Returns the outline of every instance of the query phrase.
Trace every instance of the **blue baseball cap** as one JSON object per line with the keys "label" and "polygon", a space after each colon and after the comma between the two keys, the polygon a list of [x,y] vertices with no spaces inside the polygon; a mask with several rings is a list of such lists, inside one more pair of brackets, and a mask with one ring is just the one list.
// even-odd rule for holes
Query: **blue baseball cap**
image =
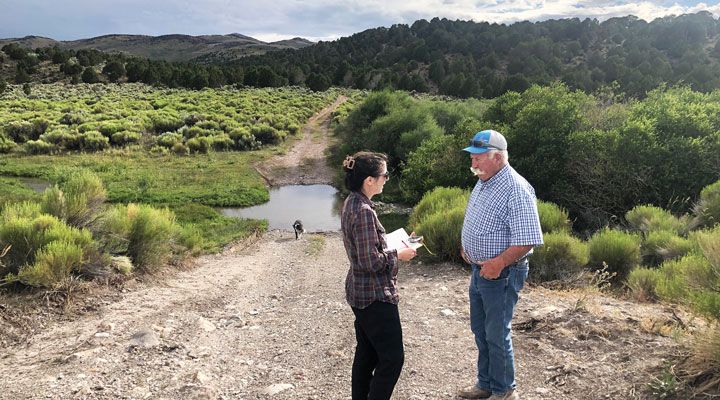
{"label": "blue baseball cap", "polygon": [[470,142],[470,146],[463,149],[463,150],[472,154],[481,154],[491,150],[507,150],[507,142],[503,135],[496,131],[492,130],[484,130],[476,133]]}

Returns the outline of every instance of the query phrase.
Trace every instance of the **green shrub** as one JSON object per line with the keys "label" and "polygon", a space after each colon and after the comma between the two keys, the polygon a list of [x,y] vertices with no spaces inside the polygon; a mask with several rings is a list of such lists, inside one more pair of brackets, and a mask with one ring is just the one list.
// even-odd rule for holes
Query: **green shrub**
{"label": "green shrub", "polygon": [[256,140],[263,144],[277,144],[281,143],[284,139],[284,134],[273,127],[269,125],[264,124],[253,125],[250,132]]}
{"label": "green shrub", "polygon": [[530,272],[530,278],[535,281],[540,282],[554,280],[560,280],[574,277],[582,271],[589,260],[588,248],[587,244],[563,231],[548,233],[543,235],[544,245],[535,248],[530,258],[531,267]]}
{"label": "green shrub", "polygon": [[143,272],[153,272],[158,270],[167,260],[171,254],[172,247],[176,230],[173,213],[166,209],[158,209],[145,205],[128,204],[127,212],[130,223],[128,235],[128,254],[137,268]]}
{"label": "green shrub", "polygon": [[183,156],[191,154],[190,153],[190,149],[185,144],[181,143],[176,143],[171,147],[170,152],[171,150],[174,154]]}
{"label": "green shrub", "polygon": [[65,113],[58,122],[61,124],[66,125],[80,125],[84,123],[85,121],[84,117],[80,114],[76,113]]}
{"label": "green shrub", "polygon": [[47,129],[49,125],[49,122],[43,119],[36,119],[32,121],[14,121],[7,124],[4,130],[5,135],[17,143],[23,143],[29,140],[37,140]]}
{"label": "green shrub", "polygon": [[644,233],[659,231],[668,231],[680,234],[686,232],[686,223],[673,215],[668,211],[661,208],[649,205],[641,205],[635,207],[626,213],[625,218],[634,230]]}
{"label": "green shrub", "polygon": [[464,209],[467,205],[470,193],[469,191],[458,188],[452,188],[438,187],[423,196],[421,200],[414,208],[409,221],[409,225],[412,229],[416,229],[426,218],[435,214],[435,213],[460,207]]}
{"label": "green shrub", "polygon": [[460,250],[461,252],[461,232],[464,219],[465,210],[465,206],[457,206],[451,209],[442,209],[421,219],[414,229],[417,235],[424,236],[424,241],[430,251],[432,251],[438,257],[442,259],[457,262],[461,261]]}
{"label": "green shrub", "polygon": [[63,221],[67,220],[67,201],[64,193],[58,186],[55,185],[43,191],[43,195],[40,203],[42,212],[56,217]]}
{"label": "green shrub", "polygon": [[99,219],[96,231],[101,232],[98,238],[101,248],[112,254],[127,254],[129,233],[130,233],[131,221],[128,212],[128,205],[113,205],[108,207]]}
{"label": "green shrub", "polygon": [[616,274],[616,278],[621,280],[627,277],[629,273],[640,261],[640,239],[637,235],[607,228],[605,228],[592,236],[589,241],[589,265],[595,269],[601,269],[606,262],[608,268],[608,272]]}
{"label": "green shrub", "polygon": [[717,319],[720,318],[720,293],[716,292],[720,284],[720,275],[717,268],[702,254],[692,253],[680,259],[669,261],[662,264],[660,268],[661,274],[661,279],[658,284],[658,295],[666,300],[686,303],[699,312]]}
{"label": "green shrub", "polygon": [[1,132],[0,133],[0,153],[7,153],[11,152],[16,146],[16,143],[12,140],[8,138]]}
{"label": "green shrub", "polygon": [[3,220],[0,224],[0,248],[11,247],[4,260],[5,267],[1,275],[17,273],[24,266],[35,264],[38,252],[47,245],[54,242],[61,242],[78,246],[84,251],[90,248],[93,242],[90,232],[84,229],[78,229],[67,225],[54,216],[41,214],[31,217],[20,216],[24,212],[34,212],[34,208],[26,206],[10,211],[11,215],[3,215]]}
{"label": "green shrub", "polygon": [[205,154],[209,152],[212,148],[213,142],[213,138],[206,136],[198,136],[187,140],[186,145],[190,151],[190,152],[195,153],[201,153]]}
{"label": "green shrub", "polygon": [[38,217],[42,212],[41,205],[35,202],[29,201],[25,201],[21,202],[7,204],[2,210],[0,214],[0,223],[21,218],[27,218],[32,219]]}
{"label": "green shrub", "polygon": [[678,258],[687,254],[693,249],[693,245],[691,241],[685,238],[680,237],[676,233],[668,231],[650,231],[646,236],[641,245],[641,253],[644,263],[650,265],[658,265],[664,261],[670,259]]}
{"label": "green shrub", "polygon": [[81,150],[92,151],[97,151],[109,148],[109,139],[98,131],[88,131],[78,135],[79,143]]}
{"label": "green shrub", "polygon": [[111,264],[112,268],[118,272],[123,275],[130,275],[134,269],[132,262],[129,257],[123,256],[116,256],[111,258]]}
{"label": "green shrub", "polygon": [[22,283],[30,286],[51,288],[64,280],[70,276],[71,272],[79,270],[83,262],[83,249],[78,245],[61,241],[56,241],[50,243],[46,246],[38,251],[35,256],[35,262],[31,265],[22,267],[16,276],[9,279],[11,281],[16,280]]}
{"label": "green shrub", "polygon": [[[469,171],[470,161],[466,153],[458,150],[467,146],[467,132],[455,135],[444,135],[432,137],[424,141],[408,155],[407,161],[402,167],[402,175],[401,188],[404,199],[410,203],[420,201],[421,196],[439,186],[470,187],[477,182],[477,178]],[[470,130],[471,122],[462,125]]]}
{"label": "green shrub", "polygon": [[29,154],[35,155],[40,154],[49,154],[55,151],[56,147],[54,144],[48,143],[42,140],[28,140],[23,146],[24,150]]}
{"label": "green shrub", "polygon": [[636,268],[629,273],[627,280],[627,285],[634,298],[640,301],[652,301],[658,299],[657,289],[661,276],[661,272],[655,269],[641,268]]}
{"label": "green shrub", "polygon": [[51,143],[62,149],[69,150],[79,150],[81,141],[78,133],[69,129],[69,128],[63,126],[61,127],[56,127],[51,129],[47,132],[40,136],[40,139],[48,143]]}
{"label": "green shrub", "polygon": [[[50,213],[59,218],[64,218],[70,225],[78,227],[86,227],[96,220],[107,198],[107,193],[102,182],[98,176],[91,172],[86,170],[81,170],[70,175],[65,182],[61,184],[61,193],[54,189],[50,190],[47,196],[43,196],[43,211]],[[62,193],[64,200],[59,198]],[[64,210],[59,208],[64,204]]]}
{"label": "green shrub", "polygon": [[716,226],[714,229],[695,232],[694,238],[698,244],[701,251],[712,267],[717,275],[720,275],[720,226]]}
{"label": "green shrub", "polygon": [[662,263],[659,268],[660,274],[656,288],[657,295],[662,299],[675,302],[685,301],[689,296],[689,289],[685,275],[688,264],[701,264],[705,263],[703,257],[696,253],[692,253],[682,258],[675,260],[669,260]]}
{"label": "green shrub", "polygon": [[235,148],[239,150],[249,150],[258,148],[262,144],[256,140],[252,133],[246,128],[234,128],[229,133],[229,137],[233,140]]}
{"label": "green shrub", "polygon": [[230,135],[223,133],[211,137],[212,139],[212,146],[214,150],[221,151],[226,151],[232,149],[236,143],[228,136]]}
{"label": "green shrub", "polygon": [[182,134],[174,132],[165,132],[158,137],[157,144],[167,148],[171,148],[175,145],[183,142],[184,138]]}
{"label": "green shrub", "polygon": [[289,134],[291,135],[295,135],[299,132],[300,128],[301,127],[297,124],[288,124],[286,128]]}
{"label": "green shrub", "polygon": [[710,227],[720,223],[720,180],[714,183],[703,188],[700,194],[700,199],[694,209],[696,218],[701,226]]}
{"label": "green shrub", "polygon": [[151,114],[150,117],[151,124],[151,128],[153,132],[169,132],[174,131],[180,128],[185,124],[184,120],[175,115],[159,114]]}
{"label": "green shrub", "polygon": [[555,204],[550,202],[545,202],[538,199],[537,205],[542,232],[546,233],[561,232],[570,232],[571,228],[571,223],[567,211]]}
{"label": "green shrub", "polygon": [[178,240],[179,244],[186,248],[193,256],[197,256],[202,252],[205,242],[203,234],[199,228],[195,226],[190,225],[188,226],[184,226],[179,230]]}
{"label": "green shrub", "polygon": [[111,134],[111,140],[112,144],[119,146],[123,146],[129,144],[136,143],[140,141],[141,137],[140,133],[136,132],[128,131],[122,131]]}

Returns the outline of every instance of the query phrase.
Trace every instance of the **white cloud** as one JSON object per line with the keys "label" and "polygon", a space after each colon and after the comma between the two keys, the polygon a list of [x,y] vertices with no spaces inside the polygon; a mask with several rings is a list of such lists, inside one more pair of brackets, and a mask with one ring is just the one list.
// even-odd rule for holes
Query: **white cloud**
{"label": "white cloud", "polygon": [[646,0],[640,1],[612,0],[405,0],[196,0],[67,0],[60,2],[45,0],[0,0],[0,37],[14,37],[37,34],[63,39],[73,39],[113,33],[147,34],[152,35],[179,33],[196,35],[209,34],[241,33],[266,41],[275,41],[299,36],[314,40],[330,40],[380,26],[389,26],[396,23],[410,24],[418,19],[444,18],[509,23],[524,20],[537,21],[552,18],[586,17],[604,20],[608,18],[632,14],[648,21],[660,17],[708,10],[716,16],[720,15],[720,0],[713,4],[692,2],[688,0]]}

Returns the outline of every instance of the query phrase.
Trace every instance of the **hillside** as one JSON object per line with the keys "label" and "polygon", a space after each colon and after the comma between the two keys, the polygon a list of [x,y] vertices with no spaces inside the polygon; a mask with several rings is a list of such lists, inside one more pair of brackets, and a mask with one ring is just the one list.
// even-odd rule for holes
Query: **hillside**
{"label": "hillside", "polygon": [[682,82],[700,91],[710,91],[720,87],[720,23],[708,11],[694,14],[666,17],[647,22],[631,15],[604,21],[574,18],[534,22],[523,21],[509,25],[492,23],[441,19],[419,20],[410,25],[400,24],[372,29],[330,42],[325,42],[293,52],[284,51],[243,58],[237,63],[247,69],[269,67],[277,77],[277,81],[298,84],[320,81],[332,85],[371,89],[387,87],[465,97],[493,98],[510,90],[521,91],[536,83],[544,85],[560,79],[570,87],[592,92],[604,86],[616,85],[620,91],[632,96],[640,96],[663,83],[672,84]]}
{"label": "hillside", "polygon": [[138,35],[126,35],[118,34],[71,41],[57,41],[52,39],[34,36],[14,39],[0,39],[0,47],[10,43],[17,43],[22,46],[34,49],[37,48],[57,46],[64,49],[78,50],[83,49],[94,49],[109,53],[119,52],[129,55],[155,60],[162,60],[174,62],[180,62],[196,60],[200,62],[222,62],[234,60],[247,55],[258,54],[263,54],[269,51],[285,49],[297,49],[311,45],[312,42],[299,38],[268,43],[237,33],[225,35],[212,35],[194,36],[177,34],[173,35],[152,36]]}

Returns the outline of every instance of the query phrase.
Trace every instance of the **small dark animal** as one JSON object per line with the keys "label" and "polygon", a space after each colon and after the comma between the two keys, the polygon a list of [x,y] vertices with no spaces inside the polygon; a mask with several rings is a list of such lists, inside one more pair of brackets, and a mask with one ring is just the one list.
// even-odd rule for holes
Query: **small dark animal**
{"label": "small dark animal", "polygon": [[296,240],[300,238],[305,231],[301,220],[297,220],[292,224],[295,234]]}

